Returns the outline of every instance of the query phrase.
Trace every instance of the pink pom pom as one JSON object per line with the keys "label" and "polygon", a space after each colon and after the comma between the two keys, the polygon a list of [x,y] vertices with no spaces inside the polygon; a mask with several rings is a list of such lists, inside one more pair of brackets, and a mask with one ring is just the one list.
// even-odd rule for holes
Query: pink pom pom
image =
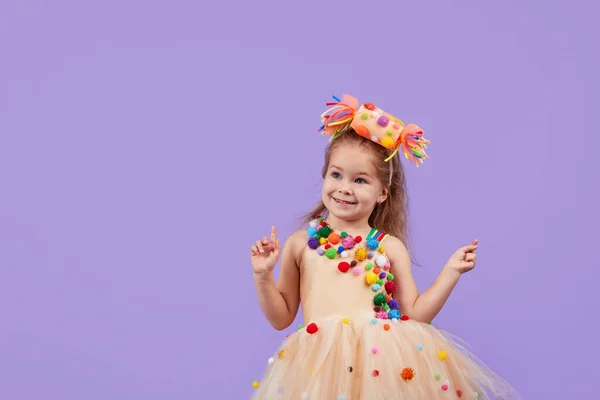
{"label": "pink pom pom", "polygon": [[381,311],[377,313],[376,316],[377,319],[388,319],[388,315],[386,311]]}
{"label": "pink pom pom", "polygon": [[353,238],[349,236],[346,237],[342,239],[342,244],[345,249],[351,249],[355,246],[355,242]]}

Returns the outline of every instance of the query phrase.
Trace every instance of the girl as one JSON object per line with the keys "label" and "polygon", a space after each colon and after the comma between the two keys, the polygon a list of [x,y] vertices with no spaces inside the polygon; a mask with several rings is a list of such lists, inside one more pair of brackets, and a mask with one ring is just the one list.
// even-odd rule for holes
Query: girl
{"label": "girl", "polygon": [[[407,125],[368,102],[358,107],[357,99],[346,95],[334,102],[323,115],[322,133],[333,135],[325,157],[321,203],[307,215],[308,228],[293,233],[282,248],[275,229],[251,247],[251,260],[259,303],[267,319],[276,330],[283,330],[291,325],[301,303],[305,324],[287,338],[269,361],[267,372],[261,383],[255,382],[254,399],[341,399],[345,400],[487,398],[517,398],[516,394],[506,382],[480,362],[448,334],[431,325],[430,321],[438,314],[462,274],[475,268],[478,240],[460,248],[451,256],[433,285],[420,295],[411,274],[411,262],[406,246],[406,195],[404,174],[397,152],[401,147],[405,156],[418,164],[428,158],[424,150],[429,141],[424,139],[420,128],[412,124]],[[280,278],[274,283],[273,270],[281,254]]]}

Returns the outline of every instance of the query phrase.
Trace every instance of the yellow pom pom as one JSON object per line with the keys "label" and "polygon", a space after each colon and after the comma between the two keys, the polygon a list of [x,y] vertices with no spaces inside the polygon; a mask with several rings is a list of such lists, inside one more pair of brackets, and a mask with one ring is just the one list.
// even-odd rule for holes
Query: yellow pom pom
{"label": "yellow pom pom", "polygon": [[358,261],[362,261],[366,259],[368,255],[367,250],[364,248],[360,248],[355,251],[354,258]]}
{"label": "yellow pom pom", "polygon": [[447,357],[447,353],[443,350],[441,350],[437,352],[438,357],[442,360],[446,360],[448,356]]}
{"label": "yellow pom pom", "polygon": [[380,253],[385,253],[385,248],[384,246],[380,246],[379,249]]}
{"label": "yellow pom pom", "polygon": [[277,354],[279,359],[282,359],[284,357],[285,353],[285,349],[281,349]]}
{"label": "yellow pom pom", "polygon": [[325,238],[320,238],[319,241],[321,245],[323,245],[327,243],[327,239]]}
{"label": "yellow pom pom", "polygon": [[343,318],[342,321],[344,324],[349,324],[350,320],[349,318]]}
{"label": "yellow pom pom", "polygon": [[259,386],[259,382],[255,381],[252,383],[253,388],[258,388]]}
{"label": "yellow pom pom", "polygon": [[391,137],[387,136],[386,136],[381,139],[381,145],[389,149],[393,148],[395,143],[394,141]]}
{"label": "yellow pom pom", "polygon": [[377,282],[378,278],[377,274],[376,274],[373,272],[368,272],[365,278],[366,279],[366,283],[369,285],[375,284]]}

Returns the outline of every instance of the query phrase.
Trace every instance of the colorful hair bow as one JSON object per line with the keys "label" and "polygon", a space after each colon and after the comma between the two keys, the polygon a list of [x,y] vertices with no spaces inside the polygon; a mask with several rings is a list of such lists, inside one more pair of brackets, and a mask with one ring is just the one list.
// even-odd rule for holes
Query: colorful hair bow
{"label": "colorful hair bow", "polygon": [[407,160],[414,162],[416,166],[428,159],[425,150],[430,141],[424,138],[422,129],[414,124],[405,125],[401,120],[383,111],[371,103],[365,103],[358,107],[358,101],[355,97],[344,94],[341,99],[333,96],[335,102],[330,102],[325,105],[331,107],[321,115],[322,125],[319,130],[323,135],[330,135],[333,140],[351,128],[358,134],[363,137],[394,151],[385,161],[387,162],[393,158],[401,147]]}

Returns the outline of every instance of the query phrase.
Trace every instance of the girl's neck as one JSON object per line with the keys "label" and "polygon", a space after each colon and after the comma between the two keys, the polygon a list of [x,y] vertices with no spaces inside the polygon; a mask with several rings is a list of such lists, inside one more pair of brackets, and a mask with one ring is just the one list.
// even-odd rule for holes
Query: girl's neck
{"label": "girl's neck", "polygon": [[329,214],[325,220],[326,223],[335,231],[340,232],[344,231],[350,233],[358,233],[363,234],[371,228],[368,222],[368,218],[364,219],[360,219],[351,221],[338,218],[333,215]]}

